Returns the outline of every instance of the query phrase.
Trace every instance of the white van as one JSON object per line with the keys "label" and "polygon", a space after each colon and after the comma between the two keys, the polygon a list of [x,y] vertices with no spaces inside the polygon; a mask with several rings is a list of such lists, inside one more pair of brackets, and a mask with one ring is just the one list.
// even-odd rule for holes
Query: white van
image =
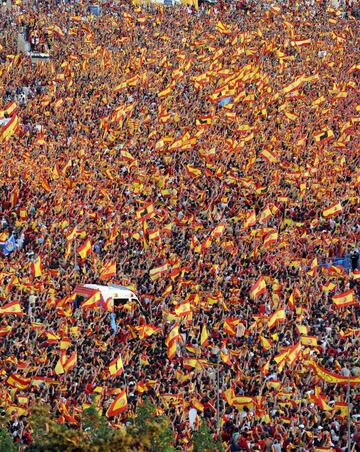
{"label": "white van", "polygon": [[116,307],[127,303],[133,301],[140,303],[135,293],[127,287],[119,285],[111,285],[107,286],[95,284],[86,284],[80,285],[75,287],[76,300],[79,305],[83,302],[87,300],[98,291],[100,292],[100,305],[105,309],[111,312],[113,312]]}

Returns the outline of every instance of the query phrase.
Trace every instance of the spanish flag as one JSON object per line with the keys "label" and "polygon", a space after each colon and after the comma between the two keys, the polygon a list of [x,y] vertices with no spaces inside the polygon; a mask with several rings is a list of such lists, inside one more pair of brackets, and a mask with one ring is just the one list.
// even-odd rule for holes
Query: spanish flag
{"label": "spanish flag", "polygon": [[206,116],[202,116],[197,119],[196,120],[196,126],[199,127],[207,127],[211,126],[211,125],[213,121],[213,117],[210,115],[204,115]]}
{"label": "spanish flag", "polygon": [[188,164],[189,165],[185,165],[187,171],[190,176],[195,178],[201,176],[202,172],[201,169],[200,169]]}
{"label": "spanish flag", "polygon": [[219,224],[219,225],[215,227],[213,231],[211,232],[211,236],[217,238],[215,237],[220,237],[223,233],[225,229],[225,225],[223,224]]}
{"label": "spanish flag", "polygon": [[341,213],[342,213],[343,210],[341,204],[338,202],[325,209],[322,213],[325,219],[326,218],[327,218],[335,216]]}
{"label": "spanish flag", "polygon": [[334,135],[331,129],[327,129],[327,130],[320,132],[314,135],[315,142],[320,143],[318,142],[324,143],[334,138]]}
{"label": "spanish flag", "polygon": [[74,351],[66,361],[64,365],[63,366],[65,372],[67,372],[71,370],[76,366],[77,362],[77,351]]}
{"label": "spanish flag", "polygon": [[89,297],[86,301],[81,304],[81,308],[86,309],[94,308],[95,307],[99,306],[100,301],[101,297],[100,292],[98,289],[94,294]]}
{"label": "spanish flag", "polygon": [[263,244],[265,248],[266,248],[273,244],[277,242],[278,238],[278,232],[275,230],[274,230],[268,234],[265,238]]}
{"label": "spanish flag", "polygon": [[302,336],[301,339],[301,344],[307,346],[317,347],[318,346],[317,342],[317,338],[312,336]]}
{"label": "spanish flag", "polygon": [[78,253],[83,260],[84,260],[90,255],[92,251],[92,247],[91,243],[89,239],[87,239],[83,245],[78,248]]}
{"label": "spanish flag", "polygon": [[168,344],[167,353],[168,359],[171,360],[176,356],[177,344],[177,340],[173,340]]}
{"label": "spanish flag", "polygon": [[291,46],[293,47],[297,46],[296,47],[308,46],[311,45],[311,39],[302,39],[298,40],[295,40],[291,41]]}
{"label": "spanish flag", "polygon": [[285,94],[286,94],[300,88],[304,83],[304,75],[301,76],[293,82],[284,88],[283,88],[282,92]]}
{"label": "spanish flag", "polygon": [[192,311],[191,312],[191,307],[189,302],[187,302],[180,304],[174,311],[176,315],[176,316],[180,317],[189,315]]}
{"label": "spanish flag", "polygon": [[19,375],[14,373],[10,375],[6,381],[7,384],[12,387],[23,390],[27,388],[30,384],[31,383],[31,379],[20,376]]}
{"label": "spanish flag", "polygon": [[287,361],[290,366],[293,366],[300,354],[301,350],[301,342],[300,340],[297,344],[292,347],[291,348],[288,353],[286,359]]}
{"label": "spanish flag", "polygon": [[232,33],[231,32],[232,30],[230,26],[227,26],[220,21],[219,20],[216,26],[216,31],[217,31],[222,34],[228,35]]}
{"label": "spanish flag", "polygon": [[173,86],[171,85],[170,85],[162,91],[158,93],[158,97],[163,98],[167,97],[167,96],[171,95],[171,94],[173,90]]}
{"label": "spanish flag", "polygon": [[155,216],[154,207],[155,206],[151,203],[148,203],[147,205],[141,208],[136,212],[136,216],[138,220],[144,221],[149,219]]}
{"label": "spanish flag", "polygon": [[117,396],[113,402],[111,404],[107,412],[107,416],[110,417],[116,416],[122,413],[127,410],[128,406],[127,397],[125,389],[123,389]]}
{"label": "spanish flag", "polygon": [[163,265],[155,268],[154,268],[149,271],[149,275],[152,281],[154,281],[160,278],[163,274],[167,273],[168,269],[168,265],[166,264]]}
{"label": "spanish flag", "polygon": [[203,347],[207,346],[208,344],[208,334],[205,323],[202,328],[200,341],[200,345]]}
{"label": "spanish flag", "polygon": [[10,139],[11,137],[16,131],[18,127],[20,122],[18,116],[15,114],[0,130],[0,142],[2,141],[4,142]]}
{"label": "spanish flag", "polygon": [[36,261],[31,262],[31,271],[33,278],[40,277],[42,276],[42,268],[41,257],[39,256],[34,260]]}
{"label": "spanish flag", "polygon": [[261,151],[260,154],[268,163],[276,163],[278,160],[278,158],[276,154],[266,149],[265,149]]}
{"label": "spanish flag", "polygon": [[[17,105],[15,101],[10,101],[5,107],[3,113],[5,113],[9,116],[7,117],[11,117],[17,113]],[[1,114],[0,116],[1,118]]]}
{"label": "spanish flag", "polygon": [[247,216],[243,225],[242,229],[246,229],[250,227],[255,225],[256,223],[256,216],[255,209],[253,209],[251,213]]}
{"label": "spanish flag", "polygon": [[307,362],[312,369],[320,378],[328,383],[337,384],[345,384],[356,385],[360,384],[360,377],[347,377],[337,374],[333,373],[322,367],[317,364],[315,360],[312,359]]}
{"label": "spanish flag", "polygon": [[346,307],[353,305],[356,301],[354,295],[354,290],[348,290],[348,291],[338,294],[332,297],[332,299],[335,305],[338,309]]}
{"label": "spanish flag", "polygon": [[180,337],[179,330],[179,326],[180,325],[176,324],[174,326],[167,336],[165,340],[165,343],[168,347],[171,342]]}
{"label": "spanish flag", "polygon": [[114,377],[119,376],[122,374],[124,369],[122,359],[120,354],[119,356],[110,363],[109,367],[109,371],[110,375]]}
{"label": "spanish flag", "polygon": [[99,279],[101,280],[111,278],[115,276],[116,276],[116,262],[112,261],[107,263],[106,263],[100,271],[100,274]]}
{"label": "spanish flag", "polygon": [[6,304],[4,306],[0,307],[0,315],[13,315],[22,316],[23,314],[20,303],[18,301],[14,301]]}
{"label": "spanish flag", "polygon": [[262,275],[257,281],[250,289],[250,298],[254,300],[255,300],[262,294],[268,293],[267,292],[265,279]]}
{"label": "spanish flag", "polygon": [[64,374],[65,373],[64,368],[64,366],[66,363],[67,358],[65,353],[63,351],[55,367],[55,373],[58,375]]}
{"label": "spanish flag", "polygon": [[279,323],[285,321],[286,319],[285,308],[280,308],[273,314],[270,317],[268,323],[268,328],[271,329]]}

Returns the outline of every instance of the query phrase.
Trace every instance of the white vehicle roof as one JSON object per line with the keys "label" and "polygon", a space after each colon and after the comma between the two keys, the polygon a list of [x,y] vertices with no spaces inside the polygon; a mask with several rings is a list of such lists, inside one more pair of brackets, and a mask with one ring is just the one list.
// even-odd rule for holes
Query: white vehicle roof
{"label": "white vehicle roof", "polygon": [[110,297],[114,299],[118,298],[123,299],[134,299],[138,300],[136,294],[128,288],[124,286],[116,285],[111,285],[107,286],[94,284],[84,284],[83,287],[95,290],[99,290],[105,301]]}

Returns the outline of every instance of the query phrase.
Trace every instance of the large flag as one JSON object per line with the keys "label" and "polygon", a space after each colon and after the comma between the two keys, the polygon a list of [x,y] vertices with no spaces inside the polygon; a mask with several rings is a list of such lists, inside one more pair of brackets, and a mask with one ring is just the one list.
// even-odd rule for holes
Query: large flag
{"label": "large flag", "polygon": [[10,375],[6,381],[7,384],[12,387],[23,390],[27,388],[30,384],[31,383],[31,379],[30,378],[26,378],[17,374],[14,373]]}
{"label": "large flag", "polygon": [[341,205],[338,201],[337,203],[333,204],[323,211],[323,214],[324,218],[327,218],[335,216],[341,213],[342,213],[343,210]]}
{"label": "large flag", "polygon": [[356,377],[354,376],[348,377],[333,373],[322,367],[317,364],[315,360],[312,359],[308,361],[308,364],[317,375],[322,379],[328,383],[337,384],[341,384],[360,385],[360,377]]}
{"label": "large flag", "polygon": [[90,255],[92,251],[92,247],[91,243],[89,239],[88,239],[84,242],[85,243],[78,248],[78,253],[83,260],[84,260]]}
{"label": "large flag", "polygon": [[257,281],[250,289],[250,297],[255,300],[262,294],[263,294],[267,292],[265,278],[262,276],[260,276],[260,277]]}
{"label": "large flag", "polygon": [[116,416],[124,412],[128,407],[127,397],[125,389],[123,389],[117,396],[113,402],[111,404],[107,412],[107,416],[110,417]]}
{"label": "large flag", "polygon": [[332,297],[332,299],[335,305],[338,309],[350,306],[351,305],[355,304],[356,300],[354,296],[354,290],[349,290],[345,292],[343,292]]}
{"label": "large flag", "polygon": [[0,307],[0,315],[13,315],[22,316],[23,314],[20,303],[18,301],[14,301],[6,304],[4,306]]}
{"label": "large flag", "polygon": [[285,308],[280,308],[272,314],[269,319],[268,324],[268,328],[271,329],[279,323],[285,321],[286,319]]}
{"label": "large flag", "polygon": [[109,371],[111,376],[115,376],[113,377],[119,376],[122,374],[124,369],[122,359],[120,354],[119,356],[112,361],[109,366]]}
{"label": "large flag", "polygon": [[100,271],[100,274],[99,279],[101,280],[111,278],[115,276],[116,276],[116,262],[112,261],[107,263],[106,263]]}

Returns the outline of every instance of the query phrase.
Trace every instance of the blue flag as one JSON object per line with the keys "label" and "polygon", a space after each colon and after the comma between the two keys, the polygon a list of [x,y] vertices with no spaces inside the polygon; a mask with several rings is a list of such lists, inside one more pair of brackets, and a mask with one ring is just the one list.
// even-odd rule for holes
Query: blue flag
{"label": "blue flag", "polygon": [[3,249],[3,253],[6,257],[8,255],[16,249],[16,243],[15,238],[12,234],[9,239],[5,242],[5,245]]}
{"label": "blue flag", "polygon": [[117,326],[115,320],[115,314],[113,313],[110,314],[111,320],[111,326],[114,332],[114,334],[115,334],[117,330]]}
{"label": "blue flag", "polygon": [[231,97],[227,97],[223,99],[219,102],[219,104],[218,105],[222,107],[225,106],[230,103],[231,99]]}

